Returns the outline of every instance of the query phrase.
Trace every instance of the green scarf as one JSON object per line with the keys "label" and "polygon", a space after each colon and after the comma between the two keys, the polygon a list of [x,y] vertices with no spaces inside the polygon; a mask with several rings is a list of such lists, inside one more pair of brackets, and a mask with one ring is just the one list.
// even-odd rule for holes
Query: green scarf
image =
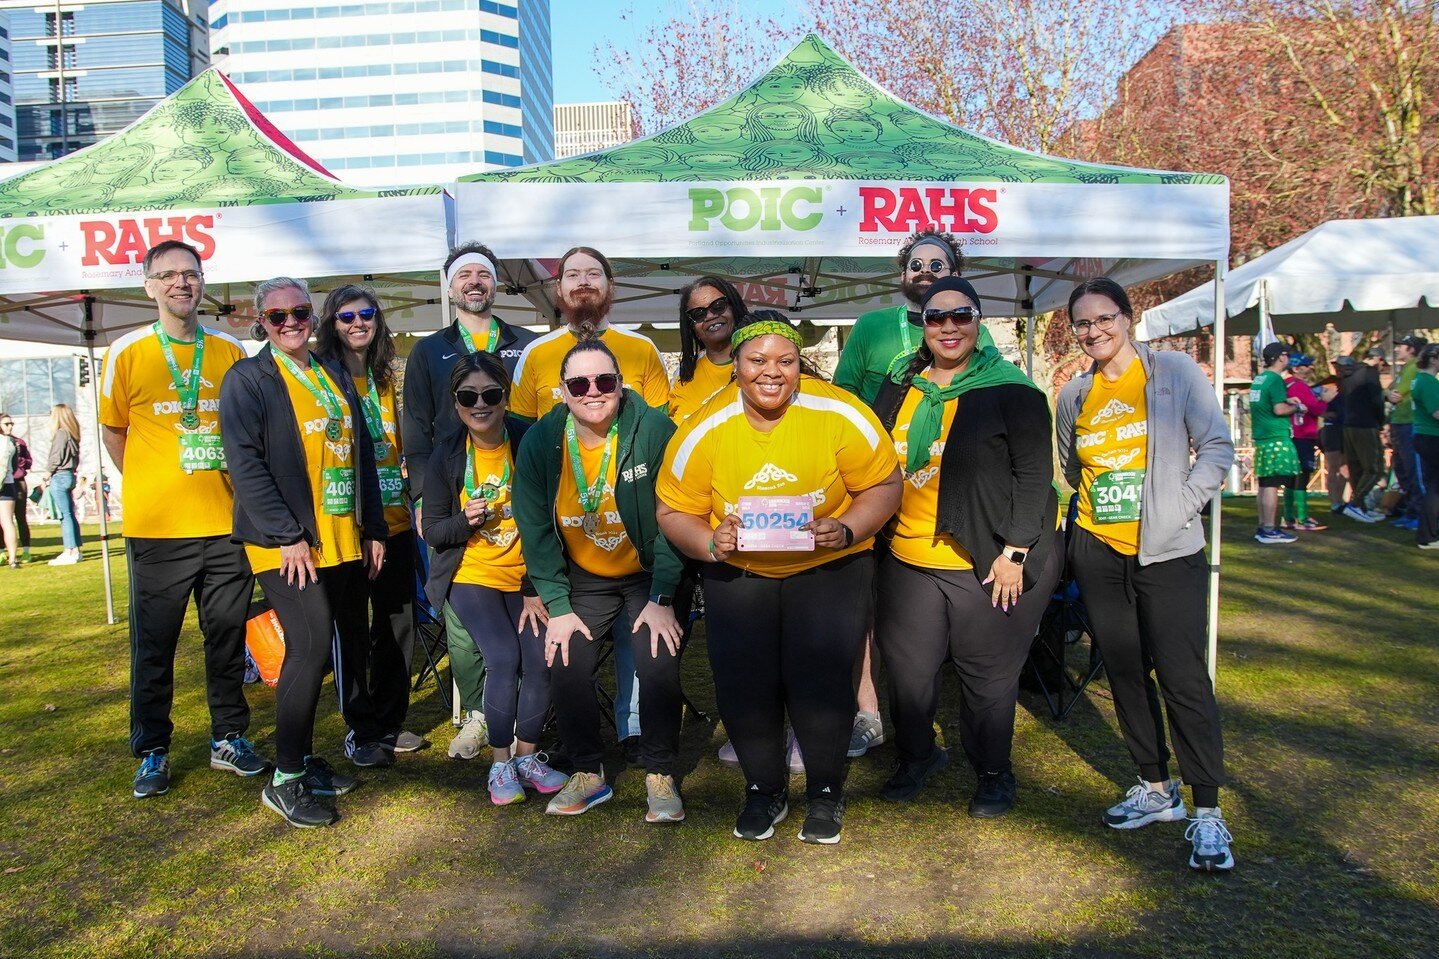
{"label": "green scarf", "polygon": [[931,458],[930,448],[939,437],[942,428],[944,407],[947,402],[969,391],[1005,384],[1020,384],[1039,389],[1020,369],[1003,359],[996,347],[986,346],[973,353],[967,365],[947,386],[941,387],[918,375],[912,377],[908,385],[921,392],[922,397],[909,426],[906,473],[914,473],[924,468]]}

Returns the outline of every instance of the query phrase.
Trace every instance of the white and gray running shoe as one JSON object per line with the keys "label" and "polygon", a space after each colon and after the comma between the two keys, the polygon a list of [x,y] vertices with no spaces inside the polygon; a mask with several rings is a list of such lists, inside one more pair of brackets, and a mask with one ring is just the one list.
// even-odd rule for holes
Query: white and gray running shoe
{"label": "white and gray running shoe", "polygon": [[1172,779],[1168,784],[1168,791],[1153,791],[1142,779],[1134,786],[1129,789],[1124,800],[1108,809],[1104,816],[1105,824],[1116,829],[1136,829],[1154,822],[1180,821],[1187,817],[1187,811],[1181,795],[1178,782]]}
{"label": "white and gray running shoe", "polygon": [[1236,861],[1229,846],[1233,839],[1219,809],[1215,808],[1211,811],[1206,811],[1190,821],[1185,837],[1192,842],[1192,850],[1188,863],[1191,869],[1210,872],[1233,870]]}
{"label": "white and gray running shoe", "polygon": [[849,758],[858,758],[864,756],[870,748],[883,744],[886,740],[881,718],[877,715],[861,711],[855,715],[847,754]]}

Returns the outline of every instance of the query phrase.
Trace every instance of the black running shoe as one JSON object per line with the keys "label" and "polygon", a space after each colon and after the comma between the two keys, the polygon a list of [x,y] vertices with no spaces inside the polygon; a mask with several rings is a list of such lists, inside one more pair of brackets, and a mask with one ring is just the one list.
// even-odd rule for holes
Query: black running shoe
{"label": "black running shoe", "polygon": [[291,825],[298,828],[311,828],[331,825],[340,819],[338,813],[332,808],[321,803],[305,783],[304,776],[276,786],[272,781],[267,783],[262,792],[262,804],[276,812]]}
{"label": "black running shoe", "polygon": [[1017,783],[1011,770],[1000,773],[980,773],[977,788],[969,805],[969,815],[973,818],[997,818],[1007,813],[1014,804],[1017,792]]}
{"label": "black running shoe", "polygon": [[890,802],[903,802],[913,800],[918,794],[931,776],[947,765],[949,758],[947,753],[935,744],[928,758],[915,762],[897,761],[894,772],[882,789],[881,796]]}
{"label": "black running shoe", "polygon": [[773,837],[775,826],[786,818],[788,813],[787,792],[772,796],[764,793],[756,787],[752,787],[747,793],[744,807],[736,822],[733,834],[736,838],[755,841],[766,840]]}
{"label": "black running shoe", "polygon": [[357,786],[359,781],[353,777],[337,772],[323,757],[311,756],[305,759],[305,781],[310,791],[315,795],[321,797],[333,797],[347,794]]}
{"label": "black running shoe", "polygon": [[146,798],[164,795],[168,792],[170,781],[170,764],[166,749],[157,749],[145,754],[142,758],[142,762],[134,777],[132,794],[136,798]]}
{"label": "black running shoe", "polygon": [[798,836],[800,840],[807,843],[828,845],[837,844],[840,840],[844,807],[844,800],[840,798],[833,799],[824,797],[809,800],[806,817]]}

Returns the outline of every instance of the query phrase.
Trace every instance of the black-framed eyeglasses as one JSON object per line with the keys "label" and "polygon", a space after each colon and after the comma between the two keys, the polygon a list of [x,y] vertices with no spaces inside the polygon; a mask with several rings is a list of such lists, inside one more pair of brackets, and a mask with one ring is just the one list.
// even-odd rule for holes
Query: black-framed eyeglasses
{"label": "black-framed eyeglasses", "polygon": [[498,406],[505,398],[504,388],[497,386],[492,386],[481,390],[465,389],[456,390],[454,394],[457,404],[467,409],[471,409],[481,403],[488,407]]}
{"label": "black-framed eyeglasses", "polygon": [[275,327],[283,326],[292,316],[296,321],[303,322],[309,321],[313,315],[313,306],[306,304],[302,304],[288,309],[276,308],[263,311],[261,315],[266,322]]}
{"label": "black-framed eyeglasses", "polygon": [[908,271],[914,273],[923,273],[938,274],[942,272],[949,273],[951,268],[947,262],[938,258],[925,261],[919,258],[913,258],[908,265]]}
{"label": "black-framed eyeglasses", "polygon": [[707,305],[694,307],[685,311],[686,318],[692,323],[704,322],[711,317],[717,318],[723,315],[729,308],[728,300],[722,296]]}
{"label": "black-framed eyeglasses", "polygon": [[564,381],[566,388],[572,397],[579,398],[588,395],[592,384],[600,395],[610,395],[618,389],[620,384],[620,376],[616,373],[604,373],[592,377],[588,376],[577,376],[568,378]]}
{"label": "black-framed eyeglasses", "polygon": [[173,285],[177,280],[182,279],[193,284],[203,279],[203,272],[193,270],[177,271],[173,269],[152,274],[147,275],[147,279],[151,279],[167,285]]}
{"label": "black-framed eyeglasses", "polygon": [[951,322],[958,326],[963,326],[976,322],[980,317],[980,312],[972,307],[965,306],[949,310],[925,310],[923,314],[923,321],[926,326],[938,329]]}
{"label": "black-framed eyeglasses", "polygon": [[1111,331],[1119,317],[1124,315],[1121,311],[1097,316],[1091,320],[1079,320],[1071,323],[1071,330],[1078,335],[1084,335],[1092,329],[1101,332]]}
{"label": "black-framed eyeglasses", "polygon": [[368,307],[355,311],[346,311],[335,314],[336,321],[346,325],[350,325],[359,320],[367,323],[373,321],[378,311],[375,307]]}

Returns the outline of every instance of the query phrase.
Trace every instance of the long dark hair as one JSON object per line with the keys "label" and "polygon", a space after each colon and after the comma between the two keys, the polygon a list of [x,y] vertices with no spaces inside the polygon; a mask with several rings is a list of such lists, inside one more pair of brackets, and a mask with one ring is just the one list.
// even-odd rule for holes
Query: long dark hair
{"label": "long dark hair", "polygon": [[363,300],[376,310],[374,335],[366,351],[365,362],[374,377],[377,391],[387,391],[394,383],[396,351],[391,333],[385,321],[383,310],[372,290],[358,285],[347,284],[330,292],[324,302],[316,335],[318,352],[321,356],[342,359],[344,349],[336,329],[336,316],[343,305],[358,300]]}
{"label": "long dark hair", "polygon": [[697,290],[707,287],[719,293],[728,303],[736,330],[745,322],[747,308],[738,291],[730,281],[719,276],[707,275],[697,279],[680,290],[680,323],[679,327],[681,352],[676,382],[680,384],[688,383],[693,379],[699,355],[703,350],[703,346],[694,330],[694,326],[685,315],[690,306],[691,297]]}
{"label": "long dark hair", "polygon": [[1072,323],[1074,306],[1081,297],[1088,294],[1102,295],[1112,300],[1124,315],[1132,320],[1134,316],[1134,311],[1126,291],[1119,283],[1107,277],[1096,277],[1077,284],[1070,294],[1067,307]]}

